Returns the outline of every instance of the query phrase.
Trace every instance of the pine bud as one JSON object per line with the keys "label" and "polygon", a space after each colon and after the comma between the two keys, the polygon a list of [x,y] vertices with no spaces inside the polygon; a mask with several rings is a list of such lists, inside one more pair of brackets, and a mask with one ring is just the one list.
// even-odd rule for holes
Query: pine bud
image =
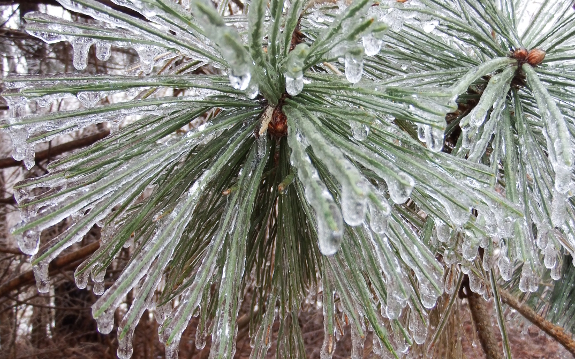
{"label": "pine bud", "polygon": [[528,52],[525,48],[521,48],[514,51],[512,57],[520,61],[526,61],[526,60],[528,56]]}
{"label": "pine bud", "polygon": [[531,66],[535,66],[540,64],[544,60],[546,53],[546,52],[540,49],[533,49],[531,50],[530,50],[527,57],[527,61]]}

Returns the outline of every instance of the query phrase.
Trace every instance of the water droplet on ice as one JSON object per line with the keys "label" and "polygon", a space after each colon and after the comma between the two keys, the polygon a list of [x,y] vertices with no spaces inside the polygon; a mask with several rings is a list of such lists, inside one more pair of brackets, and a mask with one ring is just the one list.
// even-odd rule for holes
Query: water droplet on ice
{"label": "water droplet on ice", "polygon": [[368,137],[369,133],[369,128],[367,125],[353,121],[352,122],[351,120],[350,125],[352,132],[353,137],[357,140],[362,141],[366,139]]}

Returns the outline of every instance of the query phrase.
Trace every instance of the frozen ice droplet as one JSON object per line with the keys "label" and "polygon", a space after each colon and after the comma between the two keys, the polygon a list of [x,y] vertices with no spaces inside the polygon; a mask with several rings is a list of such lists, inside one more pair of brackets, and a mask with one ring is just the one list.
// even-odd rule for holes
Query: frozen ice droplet
{"label": "frozen ice droplet", "polygon": [[352,226],[356,226],[362,224],[365,218],[365,210],[367,198],[366,195],[369,190],[366,183],[362,181],[355,184],[359,191],[359,193],[348,186],[342,185],[341,200],[341,209],[343,217],[346,223]]}
{"label": "frozen ice droplet", "polygon": [[155,58],[160,54],[162,50],[156,46],[148,45],[138,45],[133,47],[137,52],[140,59],[140,63],[142,71],[146,74],[150,73],[152,71],[155,64]]}
{"label": "frozen ice droplet", "polygon": [[396,175],[400,178],[398,179],[394,178],[386,181],[388,186],[389,192],[391,198],[395,203],[400,204],[404,203],[410,196],[412,191],[415,184],[413,178],[406,174],[401,172]]}
{"label": "frozen ice droplet", "polygon": [[510,280],[512,276],[513,270],[511,263],[509,258],[505,256],[500,256],[498,262],[498,266],[502,279],[506,281]]}
{"label": "frozen ice droplet", "polygon": [[413,338],[416,343],[420,345],[424,343],[426,339],[427,335],[427,327],[420,316],[416,311],[412,310],[410,314],[409,323],[409,328],[412,334]]}
{"label": "frozen ice droplet", "polygon": [[538,287],[538,278],[533,272],[530,266],[526,262],[523,266],[519,284],[519,289],[524,292],[533,292],[537,291]]}
{"label": "frozen ice droplet", "polygon": [[438,295],[434,289],[432,288],[431,283],[421,281],[419,286],[421,302],[425,308],[430,309],[434,307],[435,306]]}
{"label": "frozen ice droplet", "polygon": [[97,104],[100,99],[100,92],[92,91],[86,91],[84,92],[80,92],[76,95],[77,99],[81,102],[84,107],[89,108],[93,107]]}
{"label": "frozen ice droplet", "polygon": [[241,74],[234,73],[233,69],[229,74],[229,78],[231,86],[235,89],[243,91],[247,89],[251,79],[251,76],[250,72],[243,73]]}
{"label": "frozen ice droplet", "polygon": [[372,56],[376,55],[380,51],[383,41],[375,37],[374,37],[372,33],[362,37],[363,47],[364,45],[365,54],[368,56]]}
{"label": "frozen ice droplet", "polygon": [[345,55],[345,75],[348,81],[352,83],[356,83],[360,81],[363,73],[363,49],[359,48],[347,52]]}
{"label": "frozen ice droplet", "polygon": [[90,47],[96,41],[92,39],[85,37],[76,37],[71,42],[73,49],[73,63],[74,67],[78,70],[82,70],[86,68],[87,64],[87,60]]}
{"label": "frozen ice droplet", "polygon": [[113,313],[114,315],[114,310],[108,310],[100,315],[100,316],[96,318],[97,323],[98,331],[103,334],[109,334],[112,330],[114,326],[114,320]]}
{"label": "frozen ice droplet", "polygon": [[106,42],[100,42],[100,41],[96,43],[96,56],[99,60],[103,61],[107,61],[110,58],[111,54],[111,44]]}
{"label": "frozen ice droplet", "polygon": [[74,274],[76,286],[80,289],[85,289],[87,285],[89,274],[88,270],[84,272],[80,273],[77,272]]}
{"label": "frozen ice droplet", "polygon": [[544,251],[544,261],[545,267],[550,269],[554,268],[557,264],[557,252],[554,245],[553,245],[552,241],[549,241]]}
{"label": "frozen ice droplet", "polygon": [[[120,339],[118,344],[117,355],[119,359],[129,359],[132,357],[133,351],[132,338],[133,340],[133,330],[128,330],[128,331],[124,337]],[[120,327],[117,332],[121,332]]]}
{"label": "frozen ice droplet", "polygon": [[17,243],[19,247],[22,252],[28,255],[33,255],[37,253],[39,248],[40,233],[32,230],[27,230],[21,235],[17,236]]}
{"label": "frozen ice droplet", "polygon": [[441,129],[429,126],[429,131],[426,137],[426,141],[427,147],[431,150],[435,152],[438,152],[442,150],[444,142],[444,131]]}
{"label": "frozen ice droplet", "polygon": [[334,226],[338,230],[332,230],[327,222],[318,220],[318,240],[321,253],[327,256],[335,254],[339,249],[341,244],[342,238],[343,219],[340,210],[333,201],[329,205],[329,211],[331,212],[331,216],[335,222]]}
{"label": "frozen ice droplet", "polygon": [[301,73],[301,74],[295,77],[288,76],[287,73],[285,78],[286,80],[286,92],[291,96],[295,96],[299,94],[303,89],[304,85],[303,78],[303,73]]}
{"label": "frozen ice droplet", "polygon": [[376,233],[381,234],[386,233],[388,226],[388,217],[391,211],[391,208],[387,202],[387,201],[383,202],[382,200],[381,204],[382,208],[378,208],[377,204],[374,204],[368,201],[368,205],[370,213],[370,228]]}
{"label": "frozen ice droplet", "polygon": [[350,125],[352,132],[353,137],[357,140],[362,141],[366,139],[368,137],[369,133],[369,126],[368,126],[364,124],[355,122],[356,121],[352,121],[351,120]]}
{"label": "frozen ice droplet", "polygon": [[93,284],[93,288],[92,290],[94,294],[98,296],[103,294],[105,291],[105,287],[104,282],[94,282]]}
{"label": "frozen ice droplet", "polygon": [[37,265],[33,266],[33,270],[36,281],[37,288],[39,293],[48,293],[50,289],[49,270],[49,262],[45,261],[40,261]]}

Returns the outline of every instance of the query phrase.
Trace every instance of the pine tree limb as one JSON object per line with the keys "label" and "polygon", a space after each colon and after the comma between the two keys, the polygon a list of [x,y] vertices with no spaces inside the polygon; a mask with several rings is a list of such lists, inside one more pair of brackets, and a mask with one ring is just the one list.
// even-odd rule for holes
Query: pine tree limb
{"label": "pine tree limb", "polygon": [[508,292],[503,289],[499,288],[502,301],[520,313],[524,317],[558,342],[573,355],[575,356],[575,342],[569,333],[565,332],[563,328],[548,321],[527,305],[520,303],[518,299]]}

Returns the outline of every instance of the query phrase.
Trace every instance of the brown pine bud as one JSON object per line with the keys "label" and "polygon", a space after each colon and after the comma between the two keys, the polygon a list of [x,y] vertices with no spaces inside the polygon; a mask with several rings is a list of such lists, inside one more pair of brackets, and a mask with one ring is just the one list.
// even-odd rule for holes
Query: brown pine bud
{"label": "brown pine bud", "polygon": [[512,56],[513,58],[518,60],[519,61],[526,61],[528,56],[528,52],[525,48],[521,48],[514,51]]}
{"label": "brown pine bud", "polygon": [[540,49],[534,49],[530,50],[527,57],[527,61],[531,66],[535,66],[541,64],[545,58],[546,52]]}

